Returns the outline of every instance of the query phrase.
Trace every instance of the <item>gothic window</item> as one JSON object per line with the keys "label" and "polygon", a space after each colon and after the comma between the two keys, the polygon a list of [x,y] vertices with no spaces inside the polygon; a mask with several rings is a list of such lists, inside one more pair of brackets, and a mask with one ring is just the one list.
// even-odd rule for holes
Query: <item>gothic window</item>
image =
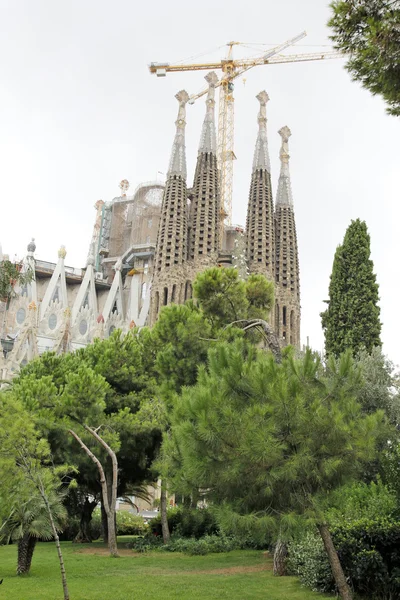
{"label": "gothic window", "polygon": [[282,320],[283,326],[286,326],[287,322],[287,310],[286,306],[283,306],[282,311]]}
{"label": "gothic window", "polygon": [[164,287],[164,292],[163,290],[164,295],[163,300],[163,305],[166,306],[168,302],[168,288],[166,287]]}

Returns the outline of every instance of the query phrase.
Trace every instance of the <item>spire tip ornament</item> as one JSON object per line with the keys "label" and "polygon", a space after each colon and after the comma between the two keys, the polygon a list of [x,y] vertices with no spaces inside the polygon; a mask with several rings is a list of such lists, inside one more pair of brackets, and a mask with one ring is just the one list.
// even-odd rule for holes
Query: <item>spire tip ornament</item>
{"label": "spire tip ornament", "polygon": [[180,90],[175,96],[179,103],[178,117],[175,123],[176,127],[176,132],[173,144],[169,167],[167,176],[169,177],[175,175],[181,176],[182,178],[186,180],[187,174],[185,148],[185,143],[186,109],[186,105],[189,100],[189,94],[184,90]]}
{"label": "spire tip ornament", "polygon": [[266,105],[269,100],[269,96],[265,90],[262,90],[256,97],[260,104],[260,108],[257,119],[259,128],[254,155],[253,164],[253,171],[264,169],[269,173],[271,172],[270,165],[270,161],[268,148],[267,131],[266,126],[267,122],[266,111]]}
{"label": "spire tip ornament", "polygon": [[67,253],[64,245],[62,245],[59,250],[58,253],[58,257],[62,259],[64,259],[65,258]]}
{"label": "spire tip ornament", "polygon": [[128,180],[127,179],[123,179],[119,184],[119,188],[121,189],[122,195],[122,196],[126,196],[126,192],[128,191],[130,185]]}
{"label": "spire tip ornament", "polygon": [[215,106],[215,88],[218,81],[218,77],[214,71],[211,71],[204,77],[209,86],[206,102],[206,113],[203,124],[199,147],[199,153],[212,153],[216,154],[217,145],[216,136],[214,110]]}
{"label": "spire tip ornament", "polygon": [[293,200],[289,169],[289,157],[290,159],[288,141],[291,135],[291,131],[288,126],[283,126],[278,132],[282,139],[282,142],[280,151],[281,169],[278,184],[278,188],[276,200],[276,205],[284,205],[293,207]]}
{"label": "spire tip ornament", "polygon": [[36,249],[35,238],[32,238],[30,243],[29,243],[27,247],[27,251],[32,254],[34,253]]}

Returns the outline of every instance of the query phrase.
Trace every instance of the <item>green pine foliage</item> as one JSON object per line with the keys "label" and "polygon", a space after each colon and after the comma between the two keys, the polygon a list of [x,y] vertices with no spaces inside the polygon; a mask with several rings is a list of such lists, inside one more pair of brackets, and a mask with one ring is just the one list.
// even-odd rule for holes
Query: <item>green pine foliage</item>
{"label": "green pine foliage", "polygon": [[349,348],[354,354],[365,348],[369,353],[377,346],[381,346],[380,334],[381,330],[378,288],[375,275],[373,271],[373,263],[370,257],[370,239],[365,222],[358,219],[351,222],[346,232],[342,245],[337,248],[335,255],[330,281],[328,307],[321,315],[325,338],[325,348],[328,355],[338,356]]}
{"label": "green pine foliage", "polygon": [[174,412],[171,445],[179,455],[181,464],[176,480],[176,485],[197,485],[215,504],[227,504],[236,512],[243,515],[254,513],[265,518],[265,528],[279,520],[282,528],[292,528],[296,523],[296,515],[313,515],[317,500],[360,473],[360,464],[374,456],[376,438],[383,418],[382,414],[364,415],[354,396],[361,376],[349,353],[343,355],[338,365],[331,359],[329,377],[324,371],[319,359],[310,352],[297,361],[290,355],[278,366],[269,354],[249,349],[245,351],[241,340],[231,344],[220,344],[210,352],[208,368],[201,367],[196,386],[183,390]]}
{"label": "green pine foliage", "polygon": [[333,31],[332,39],[336,48],[349,55],[346,67],[352,76],[354,80],[358,81],[373,94],[381,95],[387,104],[388,113],[396,116],[400,116],[400,30],[399,26],[400,18],[400,5],[398,0],[335,0],[331,5],[334,14],[328,23]]}

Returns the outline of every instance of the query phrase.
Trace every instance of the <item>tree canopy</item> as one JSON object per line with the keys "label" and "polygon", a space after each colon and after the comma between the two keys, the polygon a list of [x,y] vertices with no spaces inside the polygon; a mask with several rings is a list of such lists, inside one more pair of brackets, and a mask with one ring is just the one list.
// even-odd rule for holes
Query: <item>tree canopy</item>
{"label": "tree canopy", "polygon": [[378,288],[375,275],[373,271],[373,263],[370,257],[370,237],[368,233],[366,223],[358,219],[351,222],[344,236],[343,244],[338,247],[335,254],[329,288],[328,308],[321,315],[325,338],[325,349],[327,353],[337,356],[349,349],[355,354],[364,348],[370,353],[375,346],[381,346],[380,334],[381,330]]}
{"label": "tree canopy", "polygon": [[387,110],[391,115],[400,116],[400,6],[398,0],[335,0],[331,5],[333,13],[328,25],[334,30],[331,38],[334,42],[335,47],[349,55],[346,67],[352,76],[354,80],[358,81],[373,94],[382,96],[387,104]]}

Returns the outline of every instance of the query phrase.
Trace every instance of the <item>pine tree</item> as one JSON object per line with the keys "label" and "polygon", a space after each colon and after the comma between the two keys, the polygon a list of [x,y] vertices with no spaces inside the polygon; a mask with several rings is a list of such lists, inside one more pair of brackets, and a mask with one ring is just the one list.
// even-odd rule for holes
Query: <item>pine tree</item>
{"label": "pine tree", "polygon": [[366,223],[358,219],[351,222],[346,232],[343,243],[336,251],[330,281],[328,307],[326,311],[321,313],[322,323],[325,335],[325,352],[336,356],[350,348],[354,354],[364,348],[370,353],[374,347],[381,346],[380,334],[381,330],[380,315],[378,287],[373,269],[373,263],[370,257],[370,237],[368,233]]}
{"label": "pine tree", "polygon": [[355,397],[361,375],[348,351],[337,361],[331,356],[325,371],[319,358],[308,350],[299,361],[288,355],[279,364],[267,353],[244,347],[242,339],[232,343],[221,343],[210,349],[208,367],[200,367],[197,385],[183,389],[172,416],[172,433],[168,449],[170,457],[177,456],[180,462],[174,484],[185,494],[195,485],[208,500],[221,508],[238,534],[252,528],[256,522],[273,536],[287,535],[302,521],[313,521],[323,540],[340,596],[344,599],[352,598],[334,547],[324,513],[324,504],[334,490],[359,477],[364,463],[376,456],[376,443],[383,421],[383,413],[364,415]]}
{"label": "pine tree", "polygon": [[400,116],[400,65],[399,56],[400,30],[399,26],[400,14],[400,5],[398,0],[336,0],[330,5],[334,13],[328,24],[333,30],[332,38],[336,48],[347,54],[348,59],[346,67],[354,79],[358,81],[373,94],[381,95],[387,104],[388,113],[396,116]]}

